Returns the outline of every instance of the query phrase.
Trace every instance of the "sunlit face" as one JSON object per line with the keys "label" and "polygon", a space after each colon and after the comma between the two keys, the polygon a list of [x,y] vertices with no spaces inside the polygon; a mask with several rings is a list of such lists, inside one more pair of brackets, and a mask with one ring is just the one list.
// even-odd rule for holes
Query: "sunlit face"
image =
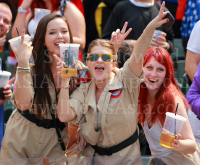
{"label": "sunlit face", "polygon": [[151,58],[146,64],[144,67],[145,79],[145,81],[144,82],[147,87],[149,91],[153,91],[157,92],[164,81],[166,74],[166,67],[158,62],[152,57]]}
{"label": "sunlit face", "polygon": [[[114,63],[112,58],[111,62],[104,62],[101,58],[100,56],[97,61],[89,61],[89,60],[86,62],[92,76],[96,81],[102,81],[106,80],[110,78],[110,75],[112,71],[116,64],[115,61]],[[101,46],[95,46],[91,49],[90,53],[105,54],[105,53],[110,54],[112,54],[112,50],[109,48]]]}
{"label": "sunlit face", "polygon": [[70,39],[69,32],[66,22],[61,18],[57,18],[50,21],[47,26],[45,38],[45,46],[46,46],[48,50],[48,54],[50,55],[57,54],[59,57],[60,53],[60,49],[59,44],[62,43],[69,43]]}
{"label": "sunlit face", "polygon": [[5,7],[1,5],[0,6],[0,37],[4,36],[5,34],[9,32],[11,26],[10,23],[12,19],[12,15],[10,11],[10,10]]}

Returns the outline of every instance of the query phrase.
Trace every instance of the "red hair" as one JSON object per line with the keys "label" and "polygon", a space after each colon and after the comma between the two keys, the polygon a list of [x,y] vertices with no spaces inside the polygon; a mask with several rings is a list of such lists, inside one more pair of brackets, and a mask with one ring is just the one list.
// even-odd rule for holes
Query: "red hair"
{"label": "red hair", "polygon": [[[177,95],[182,98],[183,101],[187,109],[190,107],[184,95],[180,90],[177,82],[174,75],[174,68],[172,59],[168,51],[163,48],[159,47],[152,47],[147,50],[147,51],[144,57],[144,61],[143,66],[145,66],[147,62],[149,62],[152,56],[157,62],[158,62],[164,66],[165,66],[166,70],[166,74],[165,79],[162,85],[159,89],[155,96],[155,98],[156,102],[155,102],[151,111],[151,115],[150,119],[152,123],[155,123],[158,118],[162,125],[164,125],[165,117],[166,117],[165,113],[168,112],[174,112],[175,110],[175,103],[174,96]],[[148,90],[144,82],[140,85],[139,103],[138,110],[138,119],[141,124],[143,124],[145,119],[145,108],[148,104],[147,105]]]}

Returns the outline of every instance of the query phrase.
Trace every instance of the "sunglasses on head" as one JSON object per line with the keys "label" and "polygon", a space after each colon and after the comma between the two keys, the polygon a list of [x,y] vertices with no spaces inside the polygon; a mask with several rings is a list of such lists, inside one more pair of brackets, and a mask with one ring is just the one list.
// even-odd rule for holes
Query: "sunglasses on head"
{"label": "sunglasses on head", "polygon": [[97,61],[99,58],[100,56],[101,58],[104,62],[109,62],[113,59],[114,55],[110,54],[102,54],[92,53],[88,53],[87,56],[87,60],[92,61]]}

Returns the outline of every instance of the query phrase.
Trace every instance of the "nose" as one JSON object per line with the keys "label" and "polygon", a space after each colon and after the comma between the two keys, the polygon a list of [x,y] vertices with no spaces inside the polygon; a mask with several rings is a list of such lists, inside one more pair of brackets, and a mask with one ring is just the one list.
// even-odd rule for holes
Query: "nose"
{"label": "nose", "polygon": [[58,32],[57,37],[58,38],[63,38],[63,36],[61,32]]}
{"label": "nose", "polygon": [[157,76],[157,74],[156,69],[153,69],[151,73],[152,76]]}
{"label": "nose", "polygon": [[97,61],[97,62],[102,63],[103,61],[101,57],[99,57]]}
{"label": "nose", "polygon": [[0,19],[0,26],[3,26],[3,19]]}

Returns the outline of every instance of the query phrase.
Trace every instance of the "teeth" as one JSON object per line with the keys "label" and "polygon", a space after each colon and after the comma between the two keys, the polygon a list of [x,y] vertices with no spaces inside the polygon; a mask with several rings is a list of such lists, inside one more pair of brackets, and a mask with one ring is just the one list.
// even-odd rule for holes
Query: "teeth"
{"label": "teeth", "polygon": [[95,69],[105,69],[102,67],[95,67]]}
{"label": "teeth", "polygon": [[60,43],[54,43],[57,45],[65,43],[63,42],[58,42]]}
{"label": "teeth", "polygon": [[150,79],[148,80],[155,82],[159,80]]}

